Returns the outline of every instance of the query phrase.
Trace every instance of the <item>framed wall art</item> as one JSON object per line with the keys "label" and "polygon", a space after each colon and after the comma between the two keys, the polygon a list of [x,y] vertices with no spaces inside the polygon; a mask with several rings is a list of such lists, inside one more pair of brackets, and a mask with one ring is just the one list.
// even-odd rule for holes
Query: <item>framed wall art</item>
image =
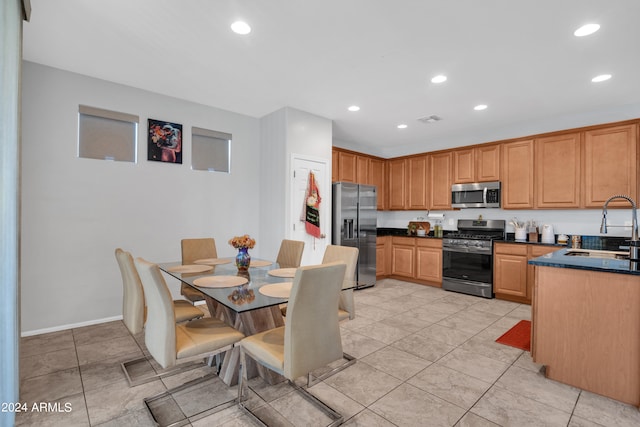
{"label": "framed wall art", "polygon": [[148,160],[182,164],[182,125],[174,123],[152,119],[148,119]]}

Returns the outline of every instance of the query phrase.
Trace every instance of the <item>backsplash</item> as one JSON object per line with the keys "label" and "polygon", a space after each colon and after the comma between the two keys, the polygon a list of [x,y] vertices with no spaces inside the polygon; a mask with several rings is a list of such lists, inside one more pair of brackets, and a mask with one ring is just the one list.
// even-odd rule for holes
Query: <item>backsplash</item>
{"label": "backsplash", "polygon": [[[551,210],[514,210],[492,209],[465,209],[456,211],[433,211],[432,213],[445,214],[442,221],[444,230],[456,230],[457,219],[477,219],[481,214],[483,219],[504,219],[507,223],[507,232],[513,233],[514,229],[509,223],[510,218],[517,217],[520,221],[535,220],[540,228],[544,223],[553,225],[555,234],[564,234],[571,235],[578,234],[584,236],[598,236],[602,215],[601,209]],[[406,228],[409,222],[419,217],[427,218],[427,211],[378,211],[378,218],[377,223],[378,227],[399,228]],[[631,209],[622,209],[609,209],[607,214],[608,234],[603,236],[631,237],[631,226],[619,227],[631,222]],[[435,220],[427,219],[433,226]]]}

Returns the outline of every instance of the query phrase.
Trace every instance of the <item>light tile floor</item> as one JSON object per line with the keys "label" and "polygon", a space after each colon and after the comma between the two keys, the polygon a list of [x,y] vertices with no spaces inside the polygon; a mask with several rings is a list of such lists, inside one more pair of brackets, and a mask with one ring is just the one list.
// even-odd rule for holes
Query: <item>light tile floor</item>
{"label": "light tile floor", "polygon": [[[444,291],[436,288],[387,279],[379,282],[375,287],[355,292],[357,318],[341,324],[344,351],[357,357],[357,363],[309,389],[344,415],[347,426],[629,426],[640,426],[640,413],[637,408],[546,379],[527,352],[495,343],[496,339],[520,320],[530,318],[530,306],[497,300],[488,300]],[[203,373],[203,369],[129,388],[119,366],[119,362],[143,355],[143,336],[132,336],[119,321],[21,339],[21,400],[31,406],[34,402],[59,403],[42,412],[32,411],[17,414],[17,425],[76,426],[146,426],[152,424],[141,399]],[[264,406],[260,414],[273,426],[302,426],[321,425],[327,420],[306,406],[287,384],[268,386],[258,378],[250,381],[253,392],[252,401]],[[192,421],[192,426],[252,426],[253,422],[233,405],[218,413]],[[183,398],[185,407],[194,407],[217,392],[232,397],[237,389],[220,384],[207,384]]]}

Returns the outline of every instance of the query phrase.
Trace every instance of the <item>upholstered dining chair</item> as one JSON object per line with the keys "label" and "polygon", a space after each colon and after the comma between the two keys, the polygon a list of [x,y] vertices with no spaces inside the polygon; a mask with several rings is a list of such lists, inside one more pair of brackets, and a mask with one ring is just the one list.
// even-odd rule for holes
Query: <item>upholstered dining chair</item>
{"label": "upholstered dining chair", "polygon": [[[182,239],[181,242],[182,264],[185,265],[193,264],[193,262],[200,259],[217,258],[217,250],[214,238],[190,238],[188,239]],[[205,295],[201,292],[183,283],[181,285],[181,294],[186,298],[193,303],[205,300]]]}
{"label": "upholstered dining chair", "polygon": [[[186,362],[218,355],[231,349],[235,343],[244,338],[244,334],[217,319],[209,317],[195,320],[182,324],[176,324],[174,320],[175,314],[170,292],[158,266],[141,258],[136,258],[135,265],[143,285],[148,308],[145,329],[145,344],[150,354],[161,367],[167,369]],[[155,421],[159,422],[152,409],[158,401],[164,401],[176,391],[184,389],[184,384],[152,397],[145,398],[144,402]],[[191,381],[188,386],[195,385]],[[236,399],[230,399],[228,404]]]}
{"label": "upholstered dining chair", "polygon": [[295,389],[326,412],[335,421],[330,425],[339,425],[342,421],[342,416],[304,389],[297,386],[293,381],[298,377],[307,376],[310,382],[311,372],[342,358],[343,353],[338,319],[335,314],[338,304],[339,296],[343,283],[346,266],[342,261],[323,265],[299,267],[294,278],[288,304],[288,319],[284,326],[259,333],[243,339],[236,345],[240,347],[241,369],[240,382],[238,388],[238,405],[257,421],[263,423],[245,403],[247,396],[246,386],[247,378],[247,356],[263,366],[285,377]]}
{"label": "upholstered dining chair", "polygon": [[304,242],[302,241],[283,239],[280,246],[276,261],[279,265],[280,268],[296,268],[300,266],[304,248]]}
{"label": "upholstered dining chair", "polygon": [[[147,309],[145,301],[143,286],[137,271],[135,267],[133,258],[130,253],[117,247],[115,254],[118,263],[122,278],[123,288],[123,321],[128,330],[134,335],[142,332],[146,319],[146,313]],[[204,313],[186,300],[173,300],[175,316],[175,322],[183,322],[203,317]],[[146,358],[139,358],[134,360],[130,360],[122,363],[122,366],[130,386],[135,386],[154,379],[157,375],[139,377],[135,379],[131,376],[128,367],[141,361],[146,361]]]}
{"label": "upholstered dining chair", "polygon": [[[336,245],[330,245],[326,247],[322,262],[323,264],[338,261],[343,261],[346,265],[346,270],[344,280],[346,286],[353,286],[352,282],[355,280],[355,274],[359,252],[358,248]],[[355,319],[355,310],[354,293],[353,289],[345,289],[340,294],[339,310],[338,311],[339,320],[343,320],[348,318],[351,320]]]}

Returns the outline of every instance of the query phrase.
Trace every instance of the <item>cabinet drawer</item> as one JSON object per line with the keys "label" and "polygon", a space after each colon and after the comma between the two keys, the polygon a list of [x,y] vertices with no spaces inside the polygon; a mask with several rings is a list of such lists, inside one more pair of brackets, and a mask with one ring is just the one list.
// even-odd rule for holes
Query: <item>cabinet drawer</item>
{"label": "cabinet drawer", "polygon": [[511,244],[495,243],[495,254],[519,255],[526,256],[527,254],[527,244]]}
{"label": "cabinet drawer", "polygon": [[530,257],[534,258],[537,257],[562,249],[564,247],[545,246],[533,245],[529,245],[530,255]]}
{"label": "cabinet drawer", "polygon": [[417,240],[413,237],[405,237],[393,236],[392,239],[392,244],[395,245],[401,245],[414,246],[415,244],[415,240]]}
{"label": "cabinet drawer", "polygon": [[419,247],[423,247],[436,248],[441,249],[442,247],[442,240],[438,238],[416,238],[416,246]]}

